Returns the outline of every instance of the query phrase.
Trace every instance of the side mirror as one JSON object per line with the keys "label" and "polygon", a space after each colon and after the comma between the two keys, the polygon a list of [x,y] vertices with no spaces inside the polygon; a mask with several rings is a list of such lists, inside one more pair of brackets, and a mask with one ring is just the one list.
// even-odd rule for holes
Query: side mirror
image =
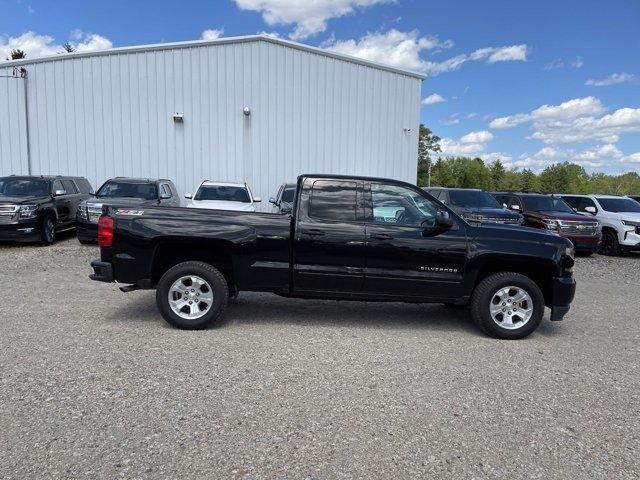
{"label": "side mirror", "polygon": [[272,197],[270,197],[268,201],[270,203],[277,206],[277,202],[276,198]]}
{"label": "side mirror", "polygon": [[59,189],[54,192],[54,196],[60,196],[65,195],[68,193],[63,189]]}
{"label": "side mirror", "polygon": [[95,195],[95,193],[93,189],[90,189],[89,192],[90,195]]}
{"label": "side mirror", "polygon": [[160,195],[160,199],[162,200],[165,199],[169,199],[173,196],[171,194],[167,193],[163,193]]}
{"label": "side mirror", "polygon": [[453,227],[453,220],[450,215],[448,211],[437,211],[435,219],[435,226],[440,229],[445,230],[449,229]]}
{"label": "side mirror", "polygon": [[518,205],[511,205],[510,209],[518,211],[520,211],[520,206]]}
{"label": "side mirror", "polygon": [[188,193],[183,196],[187,199],[192,199],[193,197],[194,196],[190,193]]}
{"label": "side mirror", "polygon": [[262,201],[261,197],[254,197],[253,200],[254,203],[261,203]]}
{"label": "side mirror", "polygon": [[593,215],[595,215],[597,212],[596,208],[592,206],[586,206],[584,210],[589,213]]}

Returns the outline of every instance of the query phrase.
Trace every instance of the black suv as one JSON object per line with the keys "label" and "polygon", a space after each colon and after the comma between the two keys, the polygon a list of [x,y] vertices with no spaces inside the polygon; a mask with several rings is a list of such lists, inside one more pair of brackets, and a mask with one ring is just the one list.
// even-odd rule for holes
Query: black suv
{"label": "black suv", "polygon": [[438,187],[432,187],[423,189],[446,205],[468,221],[475,221],[501,223],[518,225],[522,224],[524,220],[521,214],[503,208],[493,196],[487,192],[479,189],[448,188]]}
{"label": "black suv", "polygon": [[162,206],[180,206],[180,197],[176,187],[172,181],[165,179],[148,179],[117,177],[107,181],[99,188],[94,197],[83,202],[78,206],[76,211],[77,235],[80,243],[86,244],[96,242],[97,236],[97,223],[102,211],[103,204],[119,207]]}
{"label": "black suv", "polygon": [[75,228],[75,212],[81,202],[90,197],[93,192],[90,184],[85,178],[79,177],[57,176],[10,176],[0,178],[0,241],[11,241],[39,242],[45,245],[51,245],[55,240],[56,233]]}

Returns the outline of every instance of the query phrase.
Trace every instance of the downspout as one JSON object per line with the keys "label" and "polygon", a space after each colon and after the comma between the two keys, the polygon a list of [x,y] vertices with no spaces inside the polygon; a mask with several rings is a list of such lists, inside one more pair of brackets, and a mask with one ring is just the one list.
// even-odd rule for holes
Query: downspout
{"label": "downspout", "polygon": [[20,75],[24,82],[24,100],[25,116],[26,138],[27,167],[28,171],[28,175],[32,175],[32,167],[30,147],[30,133],[29,120],[28,97],[28,76],[26,68],[22,67],[20,70]]}

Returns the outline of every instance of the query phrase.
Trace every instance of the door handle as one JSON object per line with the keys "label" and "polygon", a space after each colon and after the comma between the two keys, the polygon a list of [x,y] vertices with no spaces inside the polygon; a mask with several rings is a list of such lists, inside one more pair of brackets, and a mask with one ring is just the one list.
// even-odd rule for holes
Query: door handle
{"label": "door handle", "polygon": [[384,233],[378,233],[376,234],[372,234],[371,233],[370,238],[374,239],[387,240],[394,238],[392,236],[392,235]]}
{"label": "door handle", "polygon": [[325,234],[325,232],[321,230],[317,229],[311,229],[303,231],[303,234],[313,236],[324,236]]}

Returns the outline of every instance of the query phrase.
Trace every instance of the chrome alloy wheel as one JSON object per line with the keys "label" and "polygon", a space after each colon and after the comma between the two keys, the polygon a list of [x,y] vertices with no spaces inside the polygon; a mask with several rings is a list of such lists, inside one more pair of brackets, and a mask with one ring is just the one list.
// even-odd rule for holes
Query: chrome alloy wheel
{"label": "chrome alloy wheel", "polygon": [[210,310],[213,303],[213,292],[210,285],[202,278],[198,276],[193,275],[191,276],[184,276],[175,281],[169,290],[168,297],[170,307],[175,314],[185,319],[197,319],[203,316]]}
{"label": "chrome alloy wheel", "polygon": [[491,316],[494,322],[502,328],[511,330],[520,328],[529,322],[533,313],[533,302],[531,297],[527,291],[520,287],[512,286],[506,286],[495,292],[491,299],[489,307]]}

